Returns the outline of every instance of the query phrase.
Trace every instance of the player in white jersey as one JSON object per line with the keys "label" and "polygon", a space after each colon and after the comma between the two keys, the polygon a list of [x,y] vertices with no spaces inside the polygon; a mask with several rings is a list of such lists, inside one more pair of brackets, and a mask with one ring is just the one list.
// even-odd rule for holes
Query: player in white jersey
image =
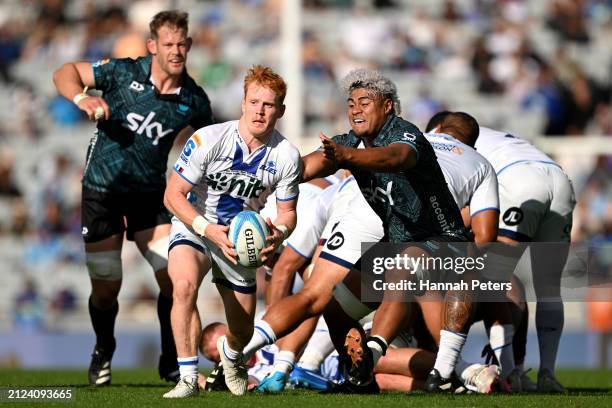
{"label": "player in white jersey", "polygon": [[[381,221],[365,201],[353,176],[348,176],[342,181],[326,188],[312,205],[306,208],[298,217],[304,221],[298,224],[292,235],[286,240],[286,246],[274,267],[266,298],[267,304],[273,304],[288,296],[296,271],[302,271],[315,256],[319,240],[330,235],[333,227],[347,213],[355,214],[354,219],[361,226],[352,231],[353,244],[351,254],[347,255],[355,263],[361,256],[361,242],[379,241],[383,235]],[[275,363],[275,372],[260,385],[258,391],[278,392],[283,389],[289,373],[293,368],[295,357],[303,348],[315,329],[319,316],[304,321],[294,331],[277,342],[280,351],[279,359],[286,364]],[[308,280],[309,272],[302,274],[304,281]],[[312,373],[305,372],[306,377]]]}
{"label": "player in white jersey", "polygon": [[[515,244],[519,242],[544,242],[569,243],[572,224],[572,214],[575,204],[575,198],[571,182],[560,166],[549,157],[528,142],[511,134],[482,127],[475,148],[492,163],[498,177],[501,215],[499,223],[499,241]],[[538,374],[538,390],[543,391],[563,392],[563,388],[554,377],[556,355],[564,321],[563,303],[560,294],[560,281],[568,250],[567,245],[535,245],[530,246],[531,265],[533,273],[534,288],[537,296],[536,325],[540,354],[540,366]]]}
{"label": "player in white jersey", "polygon": [[164,395],[169,399],[197,395],[197,340],[202,328],[196,304],[198,289],[205,274],[212,266],[213,278],[224,304],[228,326],[227,335],[220,338],[217,345],[225,370],[226,383],[232,393],[240,395],[247,392],[247,375],[241,351],[252,335],[255,306],[255,270],[237,265],[235,252],[227,236],[228,226],[234,216],[246,209],[258,211],[263,207],[267,196],[276,189],[277,215],[273,225],[268,218],[271,235],[267,237],[268,246],[261,252],[269,258],[296,225],[296,207],[301,167],[299,153],[274,127],[283,114],[286,85],[283,79],[268,67],[254,66],[245,77],[241,119],[199,129],[187,142],[175,165],[165,193],[165,204],[174,215],[169,250],[169,273],[173,283],[174,303],[171,316],[173,331],[176,343],[181,380],[174,389]]}

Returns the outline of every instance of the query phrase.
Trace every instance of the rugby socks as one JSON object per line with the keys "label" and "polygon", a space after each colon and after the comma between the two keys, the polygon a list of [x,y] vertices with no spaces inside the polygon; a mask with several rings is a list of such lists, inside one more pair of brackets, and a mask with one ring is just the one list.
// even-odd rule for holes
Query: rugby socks
{"label": "rugby socks", "polygon": [[180,378],[183,379],[189,377],[195,378],[197,381],[198,373],[198,357],[196,356],[191,357],[177,358],[177,361],[179,366]]}
{"label": "rugby socks", "polygon": [[440,344],[434,367],[440,374],[442,378],[449,379],[459,358],[461,351],[466,339],[466,335],[445,330],[440,330]]}
{"label": "rugby socks", "polygon": [[[519,322],[516,326],[516,330],[513,339],[513,346],[514,358],[516,367],[522,366],[524,362],[526,354],[526,348],[529,317],[529,311],[526,303],[523,311],[518,307],[513,305],[513,318],[516,323],[517,319]],[[515,319],[515,313],[520,313],[520,318],[518,315]]]}
{"label": "rugby socks", "polygon": [[321,365],[327,356],[333,352],[334,348],[328,330],[321,330],[317,329],[309,341],[298,364],[302,368],[313,371],[319,371]]}
{"label": "rugby socks", "polygon": [[273,344],[276,340],[276,335],[268,323],[263,320],[259,320],[255,322],[253,335],[251,339],[248,343],[243,350],[244,357],[245,361],[248,361],[256,351],[266,345]]}
{"label": "rugby socks", "polygon": [[172,331],[170,316],[173,300],[165,296],[161,293],[159,293],[157,304],[157,310],[158,318],[160,323],[161,345],[162,354],[171,361],[176,357],[176,348]]}
{"label": "rugby socks", "polygon": [[493,325],[489,330],[489,343],[501,368],[501,380],[506,379],[515,368],[513,348],[513,344],[512,343],[514,335],[514,330],[513,325],[509,324],[504,325]]}
{"label": "rugby socks", "polygon": [[385,339],[381,336],[375,335],[376,336],[371,336],[367,338],[367,345],[370,349],[372,353],[373,359],[373,363],[372,367],[375,368],[379,360],[382,356],[386,354],[386,352],[388,345]]}
{"label": "rugby socks", "polygon": [[293,352],[286,350],[281,350],[275,355],[274,360],[274,367],[273,372],[281,372],[287,374],[293,369],[295,361],[295,355]]}
{"label": "rugby socks", "polygon": [[563,303],[560,301],[546,301],[537,303],[536,316],[536,327],[537,331],[540,355],[540,371],[547,370],[554,374],[555,364],[558,347],[564,324],[564,314]]}
{"label": "rugby socks", "polygon": [[99,309],[93,305],[90,295],[88,306],[89,306],[89,312],[93,328],[96,335],[96,346],[102,349],[107,353],[113,353],[116,347],[116,343],[114,333],[115,322],[119,306],[117,301],[111,308],[105,310]]}
{"label": "rugby socks", "polygon": [[240,352],[233,349],[231,347],[228,343],[227,338],[225,338],[223,342],[222,349],[223,352],[226,358],[227,357],[231,362],[236,361],[240,354]]}

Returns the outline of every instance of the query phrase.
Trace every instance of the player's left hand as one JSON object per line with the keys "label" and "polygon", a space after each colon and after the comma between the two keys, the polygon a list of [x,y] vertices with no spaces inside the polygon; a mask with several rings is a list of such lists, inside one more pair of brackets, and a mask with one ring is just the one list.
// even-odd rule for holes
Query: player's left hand
{"label": "player's left hand", "polygon": [[265,262],[272,257],[277,248],[281,245],[284,240],[284,236],[282,232],[271,222],[270,218],[266,218],[266,223],[271,233],[271,235],[266,236],[266,240],[269,245],[261,250],[262,260],[265,264]]}
{"label": "player's left hand", "polygon": [[323,150],[324,155],[326,159],[331,160],[341,165],[346,159],[347,148],[344,146],[337,143],[332,139],[327,136],[321,132],[320,135],[320,139],[322,144]]}

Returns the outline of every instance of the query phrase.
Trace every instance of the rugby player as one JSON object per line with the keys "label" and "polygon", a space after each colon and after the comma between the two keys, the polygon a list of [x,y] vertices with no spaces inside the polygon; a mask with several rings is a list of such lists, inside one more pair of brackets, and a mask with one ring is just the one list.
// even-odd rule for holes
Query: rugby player
{"label": "rugby player", "polygon": [[[167,159],[174,140],[181,131],[189,132],[213,123],[210,104],[206,94],[187,73],[185,65],[192,41],[188,34],[188,14],[180,11],[162,11],[154,16],[150,24],[150,37],[147,41],[148,56],[136,59],[105,59],[94,63],[84,62],[67,63],[54,72],[53,79],[59,93],[73,102],[92,119],[98,119],[96,134],[90,143],[82,183],[82,235],[85,242],[86,260],[92,287],[89,303],[89,311],[96,339],[89,370],[89,384],[108,385],[111,381],[111,361],[116,345],[114,329],[118,308],[117,298],[122,282],[121,250],[125,234],[128,240],[135,241],[139,250],[153,268],[160,290],[158,301],[162,352],[159,363],[159,377],[178,382],[178,368],[170,321],[172,302],[172,285],[167,272],[168,237],[170,229],[170,216],[163,204]],[[87,95],[83,87],[102,90],[102,97]]]}
{"label": "rugby player", "polygon": [[538,373],[537,390],[543,392],[565,392],[564,388],[556,379],[554,375],[556,356],[564,322],[564,312],[560,289],[561,274],[567,258],[572,225],[572,214],[575,204],[575,196],[571,182],[560,166],[549,157],[528,142],[511,134],[481,127],[475,147],[492,165],[498,177],[500,202],[500,215],[498,240],[512,245],[534,242],[529,248],[535,293],[537,298],[536,319],[536,326],[540,356],[540,365]]}
{"label": "rugby player", "polygon": [[[331,174],[339,168],[351,170],[369,204],[361,195],[351,204],[361,208],[372,208],[379,217],[342,218],[327,241],[309,280],[299,293],[288,297],[269,308],[262,320],[256,322],[256,332],[244,351],[246,355],[290,332],[306,318],[321,314],[332,297],[333,288],[344,279],[350,269],[361,258],[361,251],[345,251],[344,241],[349,239],[358,242],[379,241],[378,233],[382,232],[390,242],[405,243],[431,240],[452,241],[463,241],[467,239],[459,211],[447,186],[431,146],[415,126],[399,117],[400,108],[395,85],[377,72],[361,69],[350,72],[342,81],[348,107],[347,111],[351,129],[349,133],[329,139],[321,133],[322,149],[304,157],[304,180]],[[360,332],[355,347],[349,346],[350,350],[359,350],[346,358],[350,358],[349,378],[355,385],[368,387],[373,381],[372,369],[386,350],[388,342],[395,337],[407,313],[407,304],[396,302],[383,302],[374,319],[372,336],[367,339]],[[365,233],[361,236],[347,234],[357,222]],[[358,337],[354,333],[350,333],[347,342]],[[423,250],[416,248],[417,254],[422,254]]]}
{"label": "rugby player", "polygon": [[271,233],[267,238],[268,246],[261,251],[265,262],[296,226],[296,207],[301,167],[299,152],[274,127],[285,111],[283,103],[287,88],[283,79],[268,67],[253,66],[244,78],[244,94],[241,119],[198,129],[187,142],[175,165],[166,190],[164,202],[174,215],[169,246],[169,274],[172,280],[174,301],[171,318],[173,331],[176,342],[181,379],[174,389],[163,395],[167,398],[180,398],[196,395],[199,391],[197,380],[197,343],[202,329],[196,302],[199,287],[204,276],[212,266],[214,281],[223,301],[228,325],[227,334],[219,339],[217,345],[224,368],[226,384],[233,394],[241,395],[247,392],[247,373],[242,350],[252,336],[256,297],[255,269],[243,267],[236,262],[236,254],[227,236],[231,219],[244,209],[261,210],[268,195],[275,191],[277,214],[274,224],[267,220]]}

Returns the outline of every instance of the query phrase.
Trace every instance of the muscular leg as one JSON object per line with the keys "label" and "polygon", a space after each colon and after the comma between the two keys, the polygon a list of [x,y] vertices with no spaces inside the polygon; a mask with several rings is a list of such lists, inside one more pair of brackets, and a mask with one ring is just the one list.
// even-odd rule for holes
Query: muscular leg
{"label": "muscular leg", "polygon": [[307,318],[321,314],[332,297],[332,292],[335,285],[341,282],[349,270],[325,259],[319,259],[316,263],[310,278],[301,291],[280,301],[269,308],[262,320],[256,323],[257,330],[251,341],[243,351],[247,359],[251,354],[262,346],[275,341],[277,337],[282,337],[296,328]]}
{"label": "muscular leg", "polygon": [[173,333],[176,344],[178,358],[186,358],[196,356],[199,337],[201,332],[201,324],[196,304],[198,289],[204,276],[210,267],[210,261],[208,257],[191,246],[185,245],[177,245],[169,251],[169,265],[168,272],[173,284],[173,304],[171,314],[171,320]]}
{"label": "muscular leg", "polygon": [[178,368],[176,361],[177,355],[171,323],[172,295],[172,283],[168,273],[168,238],[170,230],[170,224],[162,224],[152,228],[134,233],[135,242],[140,252],[147,260],[154,270],[156,280],[160,289],[157,304],[157,309],[158,319],[160,323],[161,353],[159,364],[159,369],[160,377],[172,381],[176,380],[176,375]]}
{"label": "muscular leg", "polygon": [[108,353],[113,353],[116,343],[114,336],[114,329],[118,308],[117,298],[121,287],[122,277],[121,260],[120,256],[123,240],[123,234],[117,234],[100,241],[85,244],[85,249],[87,256],[87,263],[92,289],[89,301],[89,311],[96,338],[96,345]]}
{"label": "muscular leg", "polygon": [[545,248],[540,245],[532,245],[530,249],[535,293],[537,298],[536,319],[540,357],[540,371],[547,370],[554,374],[557,351],[564,324],[564,309],[560,291],[561,276],[568,254],[568,245],[564,243],[548,243]]}
{"label": "muscular leg", "polygon": [[253,323],[255,311],[256,296],[255,293],[243,293],[237,292],[217,283],[217,288],[223,300],[228,327],[226,334],[229,346],[234,350],[242,350],[252,336],[253,332]]}

